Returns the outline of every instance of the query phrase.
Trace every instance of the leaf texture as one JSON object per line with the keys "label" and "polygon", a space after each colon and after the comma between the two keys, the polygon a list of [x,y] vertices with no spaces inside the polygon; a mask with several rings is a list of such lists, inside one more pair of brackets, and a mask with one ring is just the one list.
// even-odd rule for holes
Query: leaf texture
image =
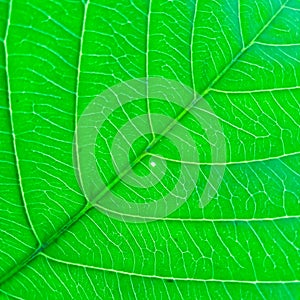
{"label": "leaf texture", "polygon": [[[75,1],[42,1],[1,0],[0,5],[1,62],[0,105],[1,122],[0,155],[1,238],[0,259],[0,299],[203,299],[300,299],[300,242],[299,238],[300,152],[300,4],[299,0],[199,0],[101,1],[97,0]],[[89,205],[77,184],[72,159],[74,130],[85,107],[104,90],[122,81],[149,76],[158,76],[178,81],[193,88],[207,100],[217,115],[226,138],[226,172],[215,198],[205,208],[199,208],[198,202],[210,169],[209,146],[200,126],[188,115],[181,120],[196,141],[201,160],[199,180],[194,191],[186,203],[171,215],[156,222],[132,224],[111,219]],[[142,100],[137,107],[128,107],[126,113],[117,112],[98,134],[114,137],[122,125],[141,113],[149,114],[149,109]],[[109,154],[98,140],[97,158],[101,174],[108,184],[114,179]],[[163,191],[155,189],[143,193],[133,192],[124,184],[114,186],[114,192],[132,201],[154,198]],[[178,168],[177,153],[166,141],[152,150],[169,163],[170,172],[176,173]],[[178,107],[161,107],[154,99],[150,104],[150,110],[175,118],[181,113]],[[165,179],[165,184],[170,186],[174,183],[170,173]],[[137,143],[136,152],[144,148],[146,139]],[[138,166],[136,171],[142,174],[149,169]]]}

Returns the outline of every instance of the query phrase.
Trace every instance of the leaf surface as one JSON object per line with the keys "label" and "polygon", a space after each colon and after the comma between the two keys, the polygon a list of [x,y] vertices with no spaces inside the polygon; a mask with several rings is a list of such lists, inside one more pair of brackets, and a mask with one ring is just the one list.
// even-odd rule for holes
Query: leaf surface
{"label": "leaf surface", "polygon": [[[169,1],[62,1],[14,1],[0,1],[1,76],[0,95],[1,132],[0,149],[1,244],[0,253],[1,299],[37,299],[47,297],[51,299],[136,299],[298,299],[300,295],[299,219],[300,171],[299,149],[300,141],[299,117],[300,109],[300,4],[299,0]],[[73,137],[78,118],[89,103],[104,90],[122,81],[149,76],[158,76],[179,81],[193,88],[207,100],[218,117],[226,138],[226,171],[221,185],[214,199],[203,209],[198,204],[210,167],[209,146],[200,126],[188,115],[181,120],[196,141],[201,160],[198,184],[186,203],[171,215],[157,222],[130,224],[109,218],[90,206],[83,196],[76,180],[72,159]],[[142,113],[159,112],[176,119],[181,111],[173,106],[163,107],[154,99],[148,108],[142,100],[137,106],[111,116],[100,135],[113,137],[124,123]],[[177,152],[165,141],[154,149],[168,164],[170,172],[163,183],[172,186],[179,162],[169,162],[177,159]],[[163,189],[150,190],[142,193],[120,184],[113,187],[114,192],[132,201],[155,198]],[[108,184],[114,179],[108,152],[98,142],[97,158],[101,174]],[[136,171],[143,175],[150,167],[143,160]],[[135,150],[140,151],[148,142],[147,138],[137,142]]]}

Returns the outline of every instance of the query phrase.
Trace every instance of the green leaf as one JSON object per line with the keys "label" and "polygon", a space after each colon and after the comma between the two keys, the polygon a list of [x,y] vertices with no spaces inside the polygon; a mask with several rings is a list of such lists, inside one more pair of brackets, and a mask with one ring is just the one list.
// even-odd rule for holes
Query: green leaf
{"label": "green leaf", "polygon": [[[0,64],[0,117],[2,122],[0,134],[0,194],[1,200],[0,299],[95,299],[300,299],[299,205],[300,185],[300,118],[300,0],[257,0],[149,1],[48,1],[0,0]],[[83,195],[76,178],[72,159],[74,132],[80,116],[91,101],[102,92],[120,82],[142,77],[160,77],[178,81],[197,91],[209,104],[220,122],[226,141],[226,168],[222,182],[212,201],[203,208],[198,205],[211,169],[211,147],[203,127],[195,122],[191,114],[182,112],[180,107],[160,102],[156,99],[143,99],[112,114],[99,132],[96,157],[100,175],[109,186],[115,177],[109,150],[104,142],[112,143],[114,137],[125,123],[142,114],[158,113],[176,120],[187,129],[196,143],[200,161],[198,183],[190,196],[178,210],[158,221],[142,223],[127,223],[109,217],[92,206]],[[110,186],[113,193],[133,202],[152,201],[172,188],[183,164],[173,144],[162,135],[161,141],[149,151],[167,164],[167,172],[160,186],[147,190],[138,190],[120,182]],[[151,136],[144,135],[134,143],[129,154],[131,161],[151,143]],[[138,176],[146,176],[151,170],[148,158],[140,160],[134,171]]]}

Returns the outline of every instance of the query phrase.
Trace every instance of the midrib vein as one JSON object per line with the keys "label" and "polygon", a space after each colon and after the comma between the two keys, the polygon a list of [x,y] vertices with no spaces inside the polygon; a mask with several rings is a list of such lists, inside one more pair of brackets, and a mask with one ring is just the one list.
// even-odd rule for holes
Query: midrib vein
{"label": "midrib vein", "polygon": [[[94,206],[89,202],[77,213],[61,228],[54,234],[41,246],[17,265],[7,272],[5,276],[0,279],[0,284],[2,284],[13,276],[35,258],[43,251],[52,244],[93,207]],[[199,94],[204,98],[211,90],[223,77],[233,65],[254,43],[258,38],[268,27],[284,8],[289,1],[290,0],[286,0],[280,8],[258,33],[246,47],[242,48],[240,52],[233,58],[229,64],[224,67],[217,77],[212,80],[204,91]],[[78,69],[76,83],[75,110],[75,126],[77,123],[77,113],[79,85],[82,50],[85,27],[86,17],[88,9],[89,0],[84,5],[84,12],[80,43],[80,48],[78,60]],[[167,129],[167,131],[171,130],[179,120],[181,120],[197,102],[193,103],[180,113]],[[141,160],[145,155],[146,151],[136,159],[134,164],[129,166],[122,174],[126,174],[128,169],[131,168]],[[108,187],[111,189],[120,182],[121,178],[117,176]],[[162,137],[157,137],[150,143],[152,148]],[[106,194],[107,188],[99,195],[103,196]],[[100,200],[98,196],[96,200]],[[34,232],[34,227],[31,228]],[[10,6],[10,13],[11,11],[11,4]],[[7,33],[8,35],[8,28]],[[7,70],[8,72],[8,65]]]}
{"label": "midrib vein", "polygon": [[248,50],[255,42],[268,27],[281,12],[290,0],[286,0],[282,5],[280,8],[273,16],[262,28],[247,46],[243,47],[240,52],[236,55],[228,65],[226,65],[216,78],[213,79],[208,86],[201,94],[202,98],[203,97],[208,94],[211,90],[221,79],[233,65],[236,61],[237,62],[240,57],[248,51]]}

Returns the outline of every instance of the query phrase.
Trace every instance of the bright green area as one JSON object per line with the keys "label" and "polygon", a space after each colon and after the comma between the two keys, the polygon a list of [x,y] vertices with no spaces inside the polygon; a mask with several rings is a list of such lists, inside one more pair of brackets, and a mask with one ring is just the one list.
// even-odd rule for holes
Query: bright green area
{"label": "bright green area", "polygon": [[[144,0],[134,1],[49,1],[0,0],[0,199],[1,203],[0,214],[0,299],[171,299],[299,299],[300,295],[300,204],[300,117],[300,0],[238,0],[168,1],[154,0],[148,4]],[[107,88],[122,81],[144,76],[159,76],[183,82],[202,94],[219,117],[227,141],[227,165],[224,179],[216,196],[206,207],[199,209],[198,204],[210,167],[201,164],[198,185],[186,204],[164,220],[145,224],[127,224],[108,218],[95,209],[88,209],[75,177],[72,161],[73,134],[77,118],[92,99]],[[173,186],[181,164],[168,161],[168,171],[161,185],[147,191],[133,191],[120,183],[113,190],[131,201],[151,200],[164,192],[162,185]],[[116,112],[101,133],[113,137],[122,124],[135,115],[150,113],[142,100],[135,108],[128,106],[124,112]],[[210,153],[203,129],[188,115],[179,122],[186,126],[197,143],[200,161],[209,163]],[[96,154],[102,176],[109,182],[115,178],[108,152],[101,146]],[[178,159],[178,154],[170,142],[163,138],[151,151],[171,159]],[[151,113],[160,113],[176,118],[180,112],[178,107],[164,105],[155,99],[149,103]],[[142,176],[149,170],[149,161],[145,158],[135,170]],[[145,148],[145,139],[140,139],[134,145],[130,158]]]}

